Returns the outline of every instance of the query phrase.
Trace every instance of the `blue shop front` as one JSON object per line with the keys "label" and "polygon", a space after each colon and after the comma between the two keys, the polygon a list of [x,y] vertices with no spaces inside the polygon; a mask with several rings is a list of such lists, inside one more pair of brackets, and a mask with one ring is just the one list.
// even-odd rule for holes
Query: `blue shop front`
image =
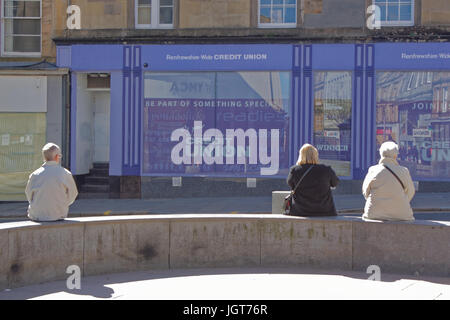
{"label": "blue shop front", "polygon": [[[321,162],[332,166],[342,180],[362,180],[370,166],[378,161],[378,149],[383,141],[395,140],[400,146],[399,162],[408,168],[415,181],[450,181],[450,108],[448,98],[450,83],[450,45],[445,43],[379,43],[375,44],[225,45],[84,45],[57,46],[57,66],[71,68],[71,130],[70,169],[76,175],[87,174],[95,162],[109,162],[109,176],[123,177],[133,176],[145,181],[176,177],[210,179],[248,179],[285,181],[289,169],[297,160],[299,148],[305,143],[312,143],[319,150]],[[99,88],[89,84],[89,78],[109,77],[109,87]]]}

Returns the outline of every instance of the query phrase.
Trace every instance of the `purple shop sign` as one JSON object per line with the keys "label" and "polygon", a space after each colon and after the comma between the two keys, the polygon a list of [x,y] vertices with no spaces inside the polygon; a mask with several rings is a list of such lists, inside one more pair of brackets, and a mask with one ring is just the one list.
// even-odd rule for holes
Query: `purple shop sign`
{"label": "purple shop sign", "polygon": [[375,45],[375,67],[379,70],[450,70],[450,43],[379,43]]}
{"label": "purple shop sign", "polygon": [[192,70],[203,71],[238,70],[242,71],[249,70],[292,70],[292,45],[231,45],[152,45],[142,46],[142,63],[148,63],[148,70],[155,71],[188,71]]}

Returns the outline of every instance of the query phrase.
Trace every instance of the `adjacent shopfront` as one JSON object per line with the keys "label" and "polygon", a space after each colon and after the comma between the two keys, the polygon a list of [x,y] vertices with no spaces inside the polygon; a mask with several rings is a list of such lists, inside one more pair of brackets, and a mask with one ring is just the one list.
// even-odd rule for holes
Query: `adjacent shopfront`
{"label": "adjacent shopfront", "polygon": [[64,84],[67,70],[56,68],[52,66],[48,67],[44,64],[40,65],[35,65],[33,70],[20,64],[16,65],[0,66],[0,201],[26,201],[24,190],[30,173],[43,164],[41,149],[48,140],[66,147],[64,139],[65,108],[64,99],[66,88]]}
{"label": "adjacent shopfront", "polygon": [[[111,176],[285,179],[290,167],[296,162],[299,148],[306,142],[314,144],[319,150],[322,162],[332,166],[343,180],[363,179],[368,168],[378,161],[377,149],[384,140],[394,140],[401,146],[399,161],[409,168],[415,180],[450,181],[450,110],[447,99],[450,82],[450,44],[420,44],[382,43],[378,44],[247,45],[81,45],[58,46],[58,66],[71,68],[72,76],[71,124],[71,169],[74,174],[86,174],[96,160],[99,147],[108,142],[110,147],[102,149],[103,161],[109,161]],[[92,73],[110,76],[110,88],[101,94],[87,87],[86,80]],[[101,121],[94,120],[97,106],[102,103],[108,106]]]}

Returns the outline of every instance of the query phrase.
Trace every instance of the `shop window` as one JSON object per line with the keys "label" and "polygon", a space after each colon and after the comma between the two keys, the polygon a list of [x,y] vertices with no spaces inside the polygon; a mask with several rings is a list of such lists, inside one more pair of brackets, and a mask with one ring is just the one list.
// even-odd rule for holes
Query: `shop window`
{"label": "shop window", "polygon": [[[411,77],[416,79],[422,76],[424,72],[377,72],[377,105],[376,109],[377,115],[376,120],[377,128],[376,134],[378,147],[385,141],[394,141],[399,144],[400,152],[398,158],[400,164],[407,167],[414,178],[419,179],[423,178],[432,179],[450,179],[450,114],[448,96],[448,92],[450,85],[450,72],[427,72],[426,76],[427,80],[422,82],[417,86],[409,86]],[[389,96],[382,93],[390,90],[394,85],[401,89],[394,95]]]}
{"label": "shop window", "polygon": [[374,0],[372,4],[379,6],[381,13],[381,26],[414,26],[414,0]]}
{"label": "shop window", "polygon": [[259,27],[296,27],[297,19],[297,0],[259,0],[259,8],[258,23]]}
{"label": "shop window", "polygon": [[174,4],[174,0],[135,0],[135,18],[136,28],[173,28]]}
{"label": "shop window", "polygon": [[290,72],[214,72],[158,73],[146,72],[144,78],[144,148],[143,171],[144,175],[183,175],[240,176],[244,177],[255,176],[287,176],[289,167]]}
{"label": "shop window", "polygon": [[319,153],[320,162],[331,166],[339,176],[351,176],[351,139],[352,95],[352,76],[351,72],[314,72],[314,145],[318,149]]}
{"label": "shop window", "polygon": [[41,0],[23,0],[19,1],[7,0],[3,0],[2,13],[2,24],[1,28],[2,32],[2,55],[14,55],[33,56],[40,55],[41,49]]}
{"label": "shop window", "polygon": [[30,173],[40,167],[43,163],[41,150],[46,142],[46,117],[45,113],[12,113],[2,112],[0,115],[0,201],[5,201],[26,200],[24,190]]}

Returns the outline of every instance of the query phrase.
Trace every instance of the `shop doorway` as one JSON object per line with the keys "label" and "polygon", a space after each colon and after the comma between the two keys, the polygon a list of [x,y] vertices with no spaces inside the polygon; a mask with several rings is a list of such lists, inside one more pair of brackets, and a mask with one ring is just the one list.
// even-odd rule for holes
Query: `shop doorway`
{"label": "shop doorway", "polygon": [[110,142],[110,75],[105,73],[81,73],[77,75],[76,117],[75,159],[76,175],[84,175],[89,174],[95,163],[105,164],[109,163]]}
{"label": "shop doorway", "polygon": [[96,91],[92,93],[92,105],[91,105],[93,112],[94,127],[93,148],[93,163],[105,163],[109,162],[110,126],[110,91]]}

